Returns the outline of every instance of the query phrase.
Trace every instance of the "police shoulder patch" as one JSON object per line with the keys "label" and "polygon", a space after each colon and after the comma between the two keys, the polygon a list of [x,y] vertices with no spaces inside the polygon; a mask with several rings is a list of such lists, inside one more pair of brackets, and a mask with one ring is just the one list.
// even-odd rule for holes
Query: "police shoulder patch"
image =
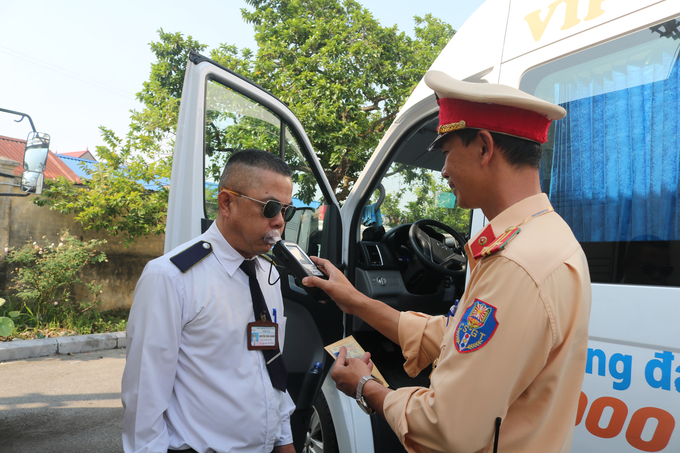
{"label": "police shoulder patch", "polygon": [[476,298],[474,303],[468,308],[462,316],[456,328],[454,340],[456,349],[461,353],[468,353],[482,348],[493,336],[499,324],[495,315],[497,308],[490,305]]}

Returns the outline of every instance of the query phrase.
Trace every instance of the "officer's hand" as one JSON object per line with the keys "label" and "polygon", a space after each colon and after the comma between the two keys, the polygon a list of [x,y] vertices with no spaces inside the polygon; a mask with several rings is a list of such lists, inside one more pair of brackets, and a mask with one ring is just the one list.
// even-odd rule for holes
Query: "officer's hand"
{"label": "officer's hand", "polygon": [[317,287],[323,290],[338,306],[342,311],[348,314],[352,314],[352,306],[362,294],[354,288],[342,272],[335,267],[330,261],[313,256],[309,256],[323,274],[328,275],[328,281],[317,277],[306,277],[301,281],[305,286],[312,287]]}
{"label": "officer's hand", "polygon": [[359,380],[364,376],[371,374],[373,369],[373,364],[370,360],[370,353],[366,352],[361,359],[347,359],[347,349],[343,346],[340,350],[333,368],[331,372],[331,377],[335,382],[337,388],[348,396],[355,398]]}
{"label": "officer's hand", "polygon": [[273,453],[296,453],[293,444],[289,444],[280,446],[274,448]]}

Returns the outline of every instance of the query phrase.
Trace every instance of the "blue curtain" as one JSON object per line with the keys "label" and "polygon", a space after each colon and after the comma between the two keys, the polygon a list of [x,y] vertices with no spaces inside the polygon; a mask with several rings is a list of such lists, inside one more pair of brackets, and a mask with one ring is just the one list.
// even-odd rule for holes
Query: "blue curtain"
{"label": "blue curtain", "polygon": [[[555,89],[569,91],[566,99],[577,99],[562,105],[567,111],[566,118],[556,122],[554,148],[549,195],[553,205],[571,227],[579,242],[609,242],[639,240],[644,237],[665,240],[680,240],[680,184],[680,73],[677,55],[665,55],[675,61],[656,65],[643,62],[616,69],[606,77],[581,79]],[[666,79],[654,71],[668,71],[669,66],[671,70]]]}

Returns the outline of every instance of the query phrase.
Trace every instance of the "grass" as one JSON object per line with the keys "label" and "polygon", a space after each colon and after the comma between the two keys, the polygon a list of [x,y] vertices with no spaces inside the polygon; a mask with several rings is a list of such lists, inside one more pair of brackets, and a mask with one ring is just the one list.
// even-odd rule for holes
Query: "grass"
{"label": "grass", "polygon": [[[120,309],[101,311],[87,311],[81,314],[61,306],[59,310],[53,310],[43,315],[34,316],[30,309],[23,307],[19,310],[19,316],[12,317],[15,326],[11,335],[4,337],[0,337],[0,341],[11,341],[15,339],[36,339],[110,332],[125,331],[129,314],[129,309]],[[11,303],[0,306],[0,316],[10,317],[10,313],[14,310]]]}

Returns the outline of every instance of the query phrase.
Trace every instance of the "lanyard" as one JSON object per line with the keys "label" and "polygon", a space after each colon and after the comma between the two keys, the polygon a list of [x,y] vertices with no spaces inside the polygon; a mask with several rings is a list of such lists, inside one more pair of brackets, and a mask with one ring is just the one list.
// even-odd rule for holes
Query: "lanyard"
{"label": "lanyard", "polygon": [[550,207],[542,210],[536,213],[526,217],[520,224],[515,227],[518,228],[533,219],[549,213],[554,211],[554,208]]}

